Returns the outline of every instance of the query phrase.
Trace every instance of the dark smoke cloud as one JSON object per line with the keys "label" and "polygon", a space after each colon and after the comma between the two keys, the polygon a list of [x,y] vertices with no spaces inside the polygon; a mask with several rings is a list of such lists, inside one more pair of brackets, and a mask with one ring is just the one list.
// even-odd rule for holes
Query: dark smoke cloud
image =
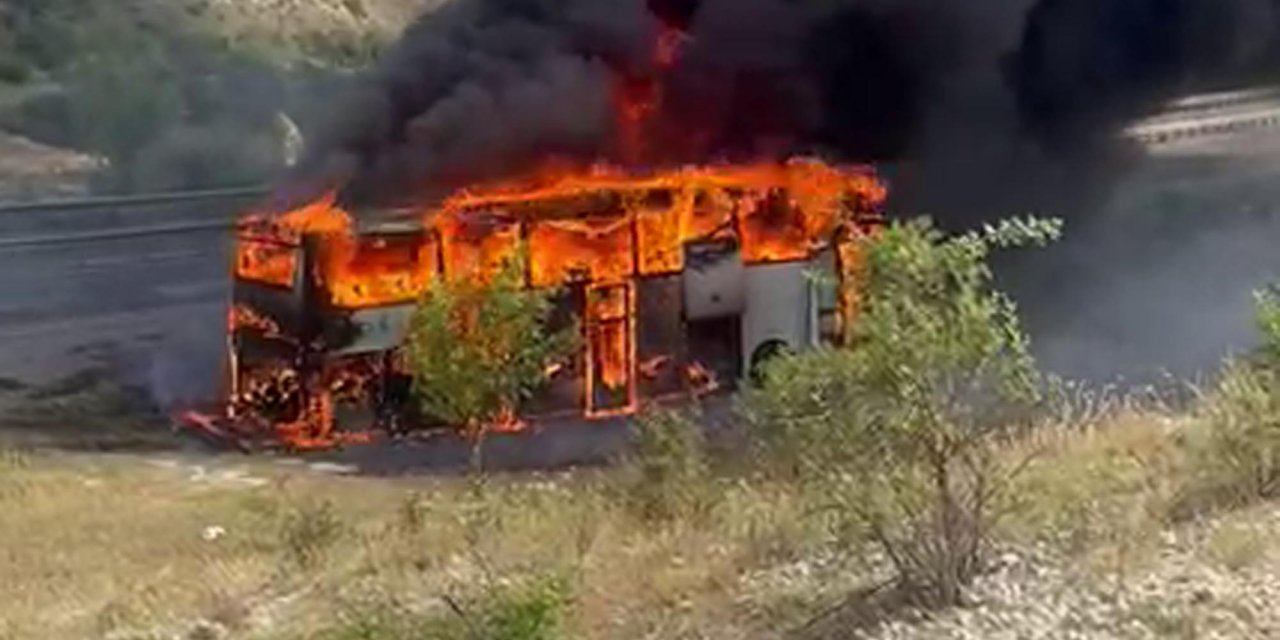
{"label": "dark smoke cloud", "polygon": [[1060,144],[1077,135],[1103,131],[1179,93],[1218,88],[1273,76],[1280,59],[1280,17],[1274,0],[1042,0],[1029,13],[1020,49],[1008,62],[1009,75],[1027,123],[1051,135]]}
{"label": "dark smoke cloud", "polygon": [[[831,2],[778,0],[456,0],[412,26],[375,71],[360,80],[299,175],[312,184],[348,184],[347,195],[357,201],[390,194],[404,198],[474,180],[508,174],[550,156],[587,161],[622,157],[613,105],[621,83],[651,81],[661,85],[660,107],[644,131],[646,162],[673,163],[812,152],[847,161],[883,161],[898,158],[915,145],[928,114],[948,83],[967,67],[997,68],[997,50],[971,56],[975,41],[989,44],[990,23],[1017,24],[1016,8],[999,14],[948,0],[852,0]],[[653,47],[664,24],[686,32],[679,63],[665,72],[655,64]]]}
{"label": "dark smoke cloud", "polygon": [[[891,214],[932,215],[947,227],[960,228],[1015,213],[1034,212],[1068,219],[1068,240],[1047,252],[1002,264],[1002,275],[1051,351],[1072,371],[1089,373],[1144,366],[1161,358],[1195,360],[1224,344],[1221,318],[1200,313],[1221,307],[1211,285],[1156,299],[1134,294],[1200,280],[1160,276],[1185,270],[1187,257],[1222,258],[1188,230],[1164,234],[1161,252],[1145,253],[1140,273],[1128,248],[1150,241],[1151,227],[1133,223],[1112,196],[1139,166],[1138,153],[1114,135],[1125,122],[1177,94],[1268,79],[1280,65],[1276,0],[456,0],[412,26],[376,70],[363,77],[292,184],[306,187],[346,185],[346,198],[357,203],[437,194],[465,182],[511,174],[550,156],[579,161],[624,160],[613,104],[620,84],[660,79],[664,98],[644,136],[648,163],[694,162],[812,152],[837,161],[875,162],[891,181]],[[687,33],[680,62],[665,73],[654,63],[653,45],[665,23]],[[1239,282],[1232,309],[1257,282],[1257,260],[1221,263],[1214,276]],[[1249,235],[1249,224],[1215,232],[1213,247],[1230,247],[1236,233]],[[1174,339],[1156,339],[1170,324],[1151,315],[1186,317]],[[1128,327],[1142,332],[1139,350]]]}
{"label": "dark smoke cloud", "polygon": [[1275,80],[1280,38],[1275,0],[1041,0],[1029,12],[1018,46],[1003,64],[1020,122],[1017,138],[1032,141],[1040,156],[1052,159],[1009,176],[1035,175],[1032,185],[1057,184],[1036,194],[1037,209],[1068,217],[1068,237],[1048,252],[1016,260],[1003,271],[1023,306],[1047,366],[1066,374],[1097,379],[1123,375],[1130,380],[1151,380],[1163,368],[1183,377],[1215,369],[1224,353],[1245,350],[1253,343],[1249,292],[1279,275],[1267,239],[1273,238],[1278,220],[1269,154],[1236,156],[1245,139],[1204,146],[1201,158],[1140,159],[1113,140],[1116,129],[1169,99],[1189,93],[1233,88]]}
{"label": "dark smoke cloud", "polygon": [[658,23],[639,3],[541,0],[483,0],[453,2],[413,24],[376,70],[360,81],[302,172],[308,180],[319,174],[325,183],[354,180],[350,190],[358,200],[376,194],[418,195],[423,189],[513,172],[536,157],[546,155],[587,156],[611,135],[610,84],[614,68],[639,60]]}
{"label": "dark smoke cloud", "polygon": [[[507,175],[551,156],[582,161],[620,159],[614,104],[620,83],[658,81],[662,88],[661,108],[644,131],[646,162],[677,163],[812,151],[838,160],[890,163],[900,209],[930,212],[957,225],[1049,202],[1062,213],[1086,207],[1088,193],[1105,193],[1110,177],[1123,173],[1129,152],[1112,135],[1120,124],[1162,99],[1190,88],[1211,87],[1265,73],[1279,50],[1274,0],[591,0],[455,0],[415,23],[375,70],[361,80],[299,174],[307,184],[347,184],[350,198],[417,197],[471,181]],[[687,34],[678,65],[659,76],[652,48],[664,23]]]}

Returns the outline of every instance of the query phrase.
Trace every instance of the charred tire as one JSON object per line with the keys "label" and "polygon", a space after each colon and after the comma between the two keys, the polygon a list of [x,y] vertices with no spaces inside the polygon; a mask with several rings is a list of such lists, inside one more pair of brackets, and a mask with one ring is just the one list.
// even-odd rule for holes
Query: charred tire
{"label": "charred tire", "polygon": [[749,367],[749,381],[756,386],[763,385],[765,368],[769,362],[784,356],[792,355],[796,352],[788,343],[780,339],[770,339],[758,345],[751,355]]}

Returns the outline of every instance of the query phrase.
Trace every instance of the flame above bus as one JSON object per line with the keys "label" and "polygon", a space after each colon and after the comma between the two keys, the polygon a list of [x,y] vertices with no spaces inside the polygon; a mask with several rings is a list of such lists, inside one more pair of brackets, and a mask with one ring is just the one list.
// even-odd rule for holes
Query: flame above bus
{"label": "flame above bus", "polygon": [[457,191],[437,205],[401,210],[400,217],[426,230],[412,246],[361,241],[356,217],[338,204],[333,193],[301,208],[275,215],[249,215],[242,222],[236,261],[237,277],[288,287],[297,275],[296,253],[289,250],[310,234],[322,238],[313,275],[336,308],[358,308],[400,303],[418,298],[433,278],[486,277],[523,244],[529,253],[529,285],[549,288],[575,280],[602,283],[680,272],[684,267],[684,245],[703,239],[736,236],[747,264],[802,260],[829,242],[849,211],[879,207],[887,192],[871,171],[861,167],[837,167],[809,159],[786,162],[684,168],[642,175],[602,165],[577,173],[540,174]]}

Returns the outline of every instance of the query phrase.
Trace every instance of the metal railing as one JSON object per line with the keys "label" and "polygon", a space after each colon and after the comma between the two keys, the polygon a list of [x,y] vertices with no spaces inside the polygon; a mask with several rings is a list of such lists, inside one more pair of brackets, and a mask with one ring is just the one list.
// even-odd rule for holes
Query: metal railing
{"label": "metal railing", "polygon": [[136,206],[153,206],[167,204],[185,204],[211,201],[253,199],[265,197],[269,192],[267,188],[259,186],[237,188],[157,193],[47,200],[30,202],[0,203],[0,214],[28,213],[46,211],[55,211],[107,209]]}
{"label": "metal railing", "polygon": [[266,197],[269,192],[266,187],[255,187],[51,200],[31,202],[0,203],[0,249],[34,247],[230,229],[243,207]]}

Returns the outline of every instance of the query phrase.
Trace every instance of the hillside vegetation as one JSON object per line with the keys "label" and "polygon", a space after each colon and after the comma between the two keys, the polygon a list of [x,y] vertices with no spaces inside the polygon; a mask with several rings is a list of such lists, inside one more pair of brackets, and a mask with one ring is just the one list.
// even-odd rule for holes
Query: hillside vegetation
{"label": "hillside vegetation", "polygon": [[[533,475],[385,479],[341,476],[261,459],[69,455],[10,447],[0,457],[0,541],[16,580],[0,581],[0,638],[233,638],[356,640],[534,640],[666,638],[1254,638],[1280,632],[1280,539],[1276,535],[1280,467],[1280,297],[1259,293],[1258,322],[1262,345],[1252,357],[1227,363],[1217,381],[1187,399],[1152,390],[1092,391],[1037,373],[1012,304],[992,288],[986,258],[999,249],[1045,242],[1058,233],[1052,221],[1019,220],[948,238],[923,221],[897,224],[867,245],[861,316],[844,347],[785,357],[769,367],[760,385],[737,398],[734,432],[709,437],[696,410],[651,410],[637,422],[632,454],[609,468]],[[127,420],[122,399],[107,388],[76,385],[72,394],[10,388],[29,418],[108,429]]]}
{"label": "hillside vegetation", "polygon": [[439,3],[433,0],[123,0],[107,3],[88,0],[12,0],[0,6],[0,129],[42,143],[90,154],[104,160],[93,186],[100,191],[158,190],[240,184],[266,180],[296,153],[296,130],[312,127],[348,72],[367,66],[415,15]]}

